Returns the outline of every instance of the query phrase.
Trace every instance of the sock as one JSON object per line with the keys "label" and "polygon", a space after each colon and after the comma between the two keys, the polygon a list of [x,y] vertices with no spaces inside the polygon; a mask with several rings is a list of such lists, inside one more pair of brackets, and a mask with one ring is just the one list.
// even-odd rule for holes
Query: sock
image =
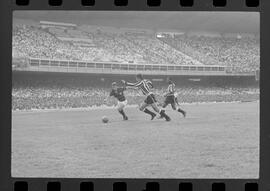
{"label": "sock", "polygon": [[119,112],[124,118],[126,116],[123,110],[120,110]]}
{"label": "sock", "polygon": [[161,117],[165,117],[165,110],[160,110],[159,113]]}
{"label": "sock", "polygon": [[183,110],[179,108],[178,107],[177,111],[183,113],[185,111]]}
{"label": "sock", "polygon": [[165,112],[165,110],[160,110],[160,112],[159,112],[161,117],[163,118],[163,116],[166,120],[170,118],[169,117]]}
{"label": "sock", "polygon": [[160,109],[158,113],[161,114],[165,112],[165,110],[161,109]]}
{"label": "sock", "polygon": [[144,112],[152,116],[156,114],[152,112],[146,108],[146,109],[143,110]]}

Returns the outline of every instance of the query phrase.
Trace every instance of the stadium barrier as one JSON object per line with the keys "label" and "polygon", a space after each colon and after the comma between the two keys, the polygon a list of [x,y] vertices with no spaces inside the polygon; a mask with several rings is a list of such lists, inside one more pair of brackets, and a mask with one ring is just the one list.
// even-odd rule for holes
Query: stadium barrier
{"label": "stadium barrier", "polygon": [[27,67],[19,67],[13,68],[14,70],[25,71],[55,72],[76,73],[86,73],[109,74],[135,74],[140,73],[148,75],[170,75],[205,76],[255,76],[255,72],[247,73],[238,73],[232,72],[231,68],[226,66],[214,65],[174,65],[170,64],[166,65],[158,64],[131,63],[109,62],[80,61],[72,60],[41,59],[38,58],[28,58]]}
{"label": "stadium barrier", "polygon": [[177,75],[223,75],[227,74],[226,69],[228,69],[224,66],[219,66],[213,65],[209,66],[195,65],[165,65],[155,64],[129,63],[107,62],[80,61],[61,60],[49,59],[29,58],[29,63],[27,68],[16,69],[18,70],[35,71],[63,72],[67,72],[90,73],[107,73],[124,74],[122,73],[129,74],[134,74],[139,72],[144,74]]}

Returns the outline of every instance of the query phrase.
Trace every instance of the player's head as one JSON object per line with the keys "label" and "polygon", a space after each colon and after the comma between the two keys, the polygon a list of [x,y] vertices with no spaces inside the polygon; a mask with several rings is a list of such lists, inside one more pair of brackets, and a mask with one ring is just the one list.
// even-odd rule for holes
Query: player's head
{"label": "player's head", "polygon": [[166,80],[167,82],[167,83],[171,84],[172,83],[172,79],[169,77],[168,76]]}
{"label": "player's head", "polygon": [[117,84],[118,83],[114,82],[112,84],[112,89],[117,89]]}
{"label": "player's head", "polygon": [[136,80],[139,81],[143,80],[143,75],[141,74],[137,74],[136,76]]}

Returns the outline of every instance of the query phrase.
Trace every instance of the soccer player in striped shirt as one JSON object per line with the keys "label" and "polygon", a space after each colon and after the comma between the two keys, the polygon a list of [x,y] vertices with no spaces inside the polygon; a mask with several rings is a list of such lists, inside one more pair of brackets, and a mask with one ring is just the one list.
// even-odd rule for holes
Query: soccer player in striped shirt
{"label": "soccer player in striped shirt", "polygon": [[156,116],[156,114],[148,109],[146,108],[149,106],[151,106],[154,110],[155,111],[160,114],[161,117],[166,119],[166,121],[170,121],[171,120],[169,116],[165,113],[165,110],[159,109],[156,103],[157,102],[155,96],[151,90],[152,87],[153,89],[153,86],[150,80],[147,80],[143,78],[142,74],[137,74],[136,77],[137,82],[135,83],[130,83],[123,80],[121,81],[128,87],[135,87],[142,91],[143,95],[147,96],[145,97],[147,98],[143,101],[145,102],[141,104],[140,109],[142,111],[150,115],[151,115],[151,120],[153,120]]}
{"label": "soccer player in striped shirt", "polygon": [[167,91],[168,91],[165,95],[165,100],[162,106],[164,108],[168,107],[166,106],[170,104],[171,104],[172,109],[177,111],[181,113],[184,117],[186,116],[186,112],[179,107],[179,103],[178,103],[176,94],[175,89],[175,85],[171,78],[168,77],[167,80],[168,86]]}

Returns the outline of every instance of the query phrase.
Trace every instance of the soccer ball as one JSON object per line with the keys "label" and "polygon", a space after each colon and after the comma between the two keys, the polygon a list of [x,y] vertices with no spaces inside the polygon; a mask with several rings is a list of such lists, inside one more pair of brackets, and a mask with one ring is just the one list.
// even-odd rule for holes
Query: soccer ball
{"label": "soccer ball", "polygon": [[108,123],[109,120],[108,117],[104,116],[102,118],[102,122],[104,123]]}

